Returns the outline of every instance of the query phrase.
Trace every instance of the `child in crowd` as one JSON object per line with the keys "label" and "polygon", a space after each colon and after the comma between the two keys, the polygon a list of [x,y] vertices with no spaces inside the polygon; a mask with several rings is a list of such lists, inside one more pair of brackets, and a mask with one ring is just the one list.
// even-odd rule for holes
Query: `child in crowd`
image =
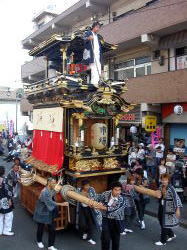
{"label": "child in crowd", "polygon": [[176,156],[171,148],[170,150],[169,148],[168,153],[166,157],[166,160],[167,172],[172,175],[174,173],[175,167]]}

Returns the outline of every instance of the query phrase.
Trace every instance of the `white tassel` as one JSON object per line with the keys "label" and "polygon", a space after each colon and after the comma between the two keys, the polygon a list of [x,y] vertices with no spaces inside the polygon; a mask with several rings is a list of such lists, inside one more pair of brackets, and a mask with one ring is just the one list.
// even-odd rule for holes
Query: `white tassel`
{"label": "white tassel", "polygon": [[43,135],[43,131],[41,131],[41,138]]}
{"label": "white tassel", "polygon": [[52,139],[52,137],[53,133],[51,131],[50,135],[50,139]]}

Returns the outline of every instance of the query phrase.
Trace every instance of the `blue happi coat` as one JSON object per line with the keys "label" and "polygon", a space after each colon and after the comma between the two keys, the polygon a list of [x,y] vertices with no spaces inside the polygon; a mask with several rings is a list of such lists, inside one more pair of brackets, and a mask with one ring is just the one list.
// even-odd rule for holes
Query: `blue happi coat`
{"label": "blue happi coat", "polygon": [[[83,60],[83,64],[90,65],[88,64],[94,63],[94,59],[93,48],[94,44],[93,46],[93,41],[88,40],[89,35],[90,36],[93,36],[93,34],[91,30],[87,31],[86,31],[83,38],[84,39],[84,43]],[[102,41],[101,43],[102,38],[99,34],[98,36],[97,34],[100,48],[100,63],[102,60]]]}

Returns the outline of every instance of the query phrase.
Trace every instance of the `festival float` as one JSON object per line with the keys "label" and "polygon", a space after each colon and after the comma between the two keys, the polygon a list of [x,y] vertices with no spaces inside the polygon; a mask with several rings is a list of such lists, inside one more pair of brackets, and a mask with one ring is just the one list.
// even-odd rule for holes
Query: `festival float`
{"label": "festival float", "polygon": [[[26,164],[32,167],[30,172],[22,170],[21,180],[22,184],[21,191],[21,201],[23,205],[29,212],[33,213],[35,205],[41,190],[46,184],[47,178],[53,175],[57,176],[59,180],[57,189],[61,191],[61,196],[57,196],[58,199],[67,198],[81,201],[81,195],[76,194],[76,188],[80,186],[81,181],[86,178],[98,193],[105,191],[109,186],[111,182],[118,179],[120,175],[125,173],[124,162],[124,158],[127,154],[127,150],[124,145],[120,145],[119,141],[120,135],[119,122],[123,115],[135,107],[128,103],[121,97],[127,90],[124,82],[119,82],[101,81],[98,88],[89,83],[87,67],[81,64],[84,47],[83,32],[80,31],[75,33],[70,37],[66,37],[58,35],[54,35],[48,40],[43,42],[28,53],[32,56],[45,56],[47,61],[58,62],[58,67],[61,67],[61,73],[57,76],[49,78],[48,80],[25,86],[25,92],[30,103],[33,104],[33,151],[31,156],[26,160]],[[59,207],[60,211],[59,216],[56,220],[57,226],[57,230],[67,227],[69,215],[71,223],[74,223],[75,217],[75,205],[68,207]],[[107,43],[102,40],[102,48],[104,53],[109,53],[116,47]],[[91,205],[97,207],[98,204]]]}

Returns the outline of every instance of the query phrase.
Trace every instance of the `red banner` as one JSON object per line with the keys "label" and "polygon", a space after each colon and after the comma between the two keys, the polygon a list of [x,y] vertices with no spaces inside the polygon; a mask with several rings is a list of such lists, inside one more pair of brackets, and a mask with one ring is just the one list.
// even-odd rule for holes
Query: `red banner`
{"label": "red banner", "polygon": [[49,165],[58,165],[59,169],[61,168],[64,160],[64,134],[59,132],[53,132],[41,130],[36,130],[34,131],[33,142],[33,151],[32,155],[37,159],[42,161]]}

